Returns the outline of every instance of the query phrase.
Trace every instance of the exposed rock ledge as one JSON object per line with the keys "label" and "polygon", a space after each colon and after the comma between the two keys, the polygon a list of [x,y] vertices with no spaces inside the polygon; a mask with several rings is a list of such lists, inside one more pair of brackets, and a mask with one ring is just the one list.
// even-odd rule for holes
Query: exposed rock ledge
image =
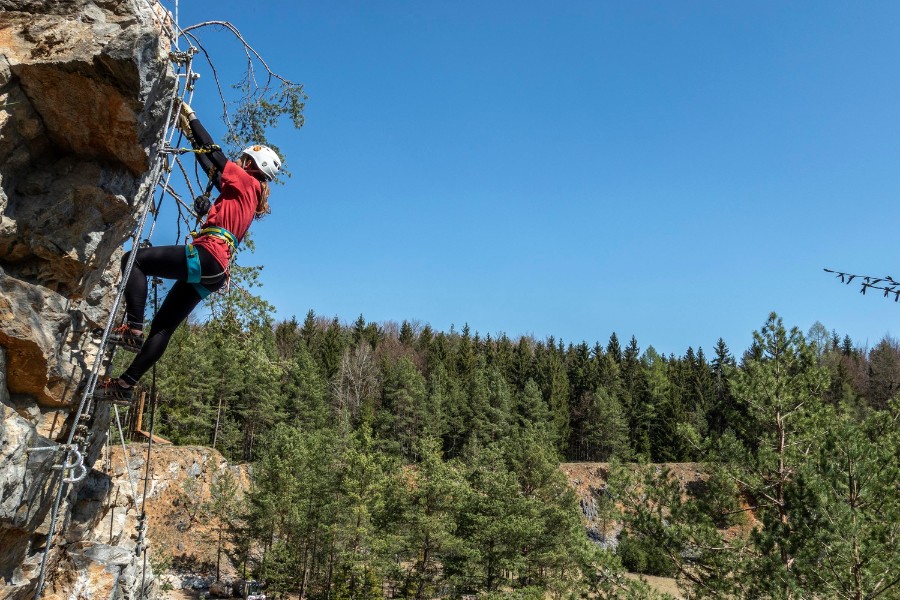
{"label": "exposed rock ledge", "polygon": [[[169,41],[161,35],[158,10],[145,0],[0,0],[0,586],[0,598],[31,598],[49,526],[49,514],[60,472],[48,469],[59,457],[45,452],[26,454],[26,448],[56,444],[67,436],[76,387],[97,350],[86,331],[105,322],[117,282],[120,247],[135,225],[136,200],[148,184],[147,172],[165,124],[163,120],[174,81],[168,59]],[[100,543],[90,535],[99,517],[83,499],[96,489],[97,472],[68,493],[59,515],[59,531],[50,554],[49,578],[55,592],[44,597],[97,597],[86,583],[96,580],[99,572],[128,571],[133,559],[125,537]],[[109,411],[105,408],[93,412],[88,464],[93,464],[105,440]],[[127,598],[135,591],[117,583]]]}

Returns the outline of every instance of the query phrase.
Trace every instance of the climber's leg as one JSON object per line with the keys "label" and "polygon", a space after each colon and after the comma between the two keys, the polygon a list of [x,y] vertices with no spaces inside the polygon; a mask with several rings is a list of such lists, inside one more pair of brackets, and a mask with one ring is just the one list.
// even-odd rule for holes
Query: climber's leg
{"label": "climber's leg", "polygon": [[[187,265],[185,259],[184,245],[171,245],[138,249],[134,264],[126,284],[124,297],[125,301],[126,322],[131,328],[139,331],[143,329],[144,317],[147,295],[147,276],[153,276],[184,281],[187,277]],[[122,260],[123,271],[130,253],[126,253]]]}
{"label": "climber's leg", "polygon": [[[134,385],[152,366],[163,354],[174,332],[180,324],[200,302],[201,298],[192,285],[182,281],[177,281],[168,293],[162,305],[151,323],[149,335],[129,368],[121,375],[120,380],[128,386]],[[184,249],[180,246],[182,255],[184,261]]]}
{"label": "climber's leg", "polygon": [[[143,343],[143,333],[144,315],[148,290],[147,283],[147,276],[156,276],[170,279],[183,280],[187,278],[187,267],[184,257],[184,246],[174,245],[139,249],[127,281],[124,294],[125,304],[125,322],[110,333],[109,343],[131,352],[139,352]],[[122,271],[126,266],[130,253],[126,253],[122,260]]]}

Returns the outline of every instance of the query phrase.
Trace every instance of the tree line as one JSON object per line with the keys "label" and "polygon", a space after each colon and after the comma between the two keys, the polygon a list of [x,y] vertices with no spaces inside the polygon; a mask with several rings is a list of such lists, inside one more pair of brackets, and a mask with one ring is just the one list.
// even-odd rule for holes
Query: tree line
{"label": "tree line", "polygon": [[[747,406],[735,399],[729,380],[763,350],[756,341],[737,361],[723,340],[718,341],[709,360],[702,349],[688,348],[683,356],[662,356],[651,346],[642,351],[634,336],[623,346],[614,332],[605,344],[566,344],[557,340],[472,334],[466,325],[461,331],[435,332],[429,325],[369,323],[361,315],[352,325],[318,317],[310,310],[302,324],[295,319],[279,322],[238,318],[232,314],[179,329],[161,365],[158,385],[167,400],[160,431],[177,442],[215,446],[230,460],[251,461],[257,456],[258,441],[279,422],[315,426],[370,426],[380,446],[408,460],[417,460],[419,439],[437,436],[448,459],[459,456],[470,443],[487,445],[505,437],[516,422],[540,425],[564,461],[642,460],[656,462],[698,461],[703,455],[682,433],[687,426],[703,437],[717,437],[730,430],[747,433]],[[825,402],[852,405],[856,411],[884,410],[900,384],[900,342],[886,337],[870,350],[854,347],[849,337],[827,332],[817,323],[810,331],[816,361],[829,371],[829,383],[821,392]]]}
{"label": "tree line", "polygon": [[[212,445],[233,461],[254,461],[254,487],[239,508],[220,509],[218,520],[231,538],[232,559],[268,580],[272,590],[299,593],[303,598],[456,597],[465,594],[529,596],[591,594],[603,597],[653,597],[646,585],[623,578],[621,561],[652,554],[657,571],[676,576],[694,596],[832,597],[839,587],[849,597],[892,597],[897,561],[888,551],[897,542],[897,443],[894,398],[900,375],[900,344],[887,337],[869,351],[817,323],[805,336],[772,314],[739,359],[719,339],[709,360],[701,348],[668,357],[612,334],[604,345],[473,334],[468,327],[443,333],[417,323],[346,323],[308,313],[304,320],[273,321],[271,306],[239,287],[209,305],[214,318],[180,327],[159,367],[158,383],[164,402],[158,432],[176,443]],[[576,501],[558,468],[560,460],[624,463],[704,461],[710,474],[707,485],[686,495],[664,472],[613,468],[607,485],[596,493],[627,522],[621,557],[602,550],[587,540]],[[836,542],[850,530],[851,542]],[[867,468],[865,485],[857,478]]]}

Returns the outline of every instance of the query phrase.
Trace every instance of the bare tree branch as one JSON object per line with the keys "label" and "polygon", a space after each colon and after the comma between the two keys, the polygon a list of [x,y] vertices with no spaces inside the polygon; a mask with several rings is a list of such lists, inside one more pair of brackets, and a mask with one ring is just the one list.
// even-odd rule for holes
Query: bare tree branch
{"label": "bare tree branch", "polygon": [[900,281],[894,280],[890,275],[883,277],[878,277],[863,275],[852,274],[825,268],[824,271],[833,274],[843,283],[848,285],[857,279],[861,280],[860,284],[861,286],[860,293],[864,295],[868,289],[873,289],[883,291],[883,297],[887,298],[893,295],[894,302],[900,302]]}

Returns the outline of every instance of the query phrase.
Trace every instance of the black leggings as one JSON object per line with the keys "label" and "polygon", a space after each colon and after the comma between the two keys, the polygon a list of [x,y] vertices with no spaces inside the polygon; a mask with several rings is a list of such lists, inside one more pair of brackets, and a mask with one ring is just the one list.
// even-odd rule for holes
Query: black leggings
{"label": "black leggings", "polygon": [[[133,329],[142,329],[148,290],[147,276],[155,276],[176,280],[153,319],[151,323],[149,335],[129,368],[121,375],[121,379],[133,385],[142,377],[163,354],[173,333],[199,303],[202,298],[194,286],[186,281],[188,276],[185,245],[139,248],[126,285],[124,294],[126,322]],[[227,277],[221,266],[211,254],[201,247],[195,246],[199,257],[204,286],[211,291],[216,291],[224,285]],[[122,260],[123,271],[131,253],[126,253]]]}

